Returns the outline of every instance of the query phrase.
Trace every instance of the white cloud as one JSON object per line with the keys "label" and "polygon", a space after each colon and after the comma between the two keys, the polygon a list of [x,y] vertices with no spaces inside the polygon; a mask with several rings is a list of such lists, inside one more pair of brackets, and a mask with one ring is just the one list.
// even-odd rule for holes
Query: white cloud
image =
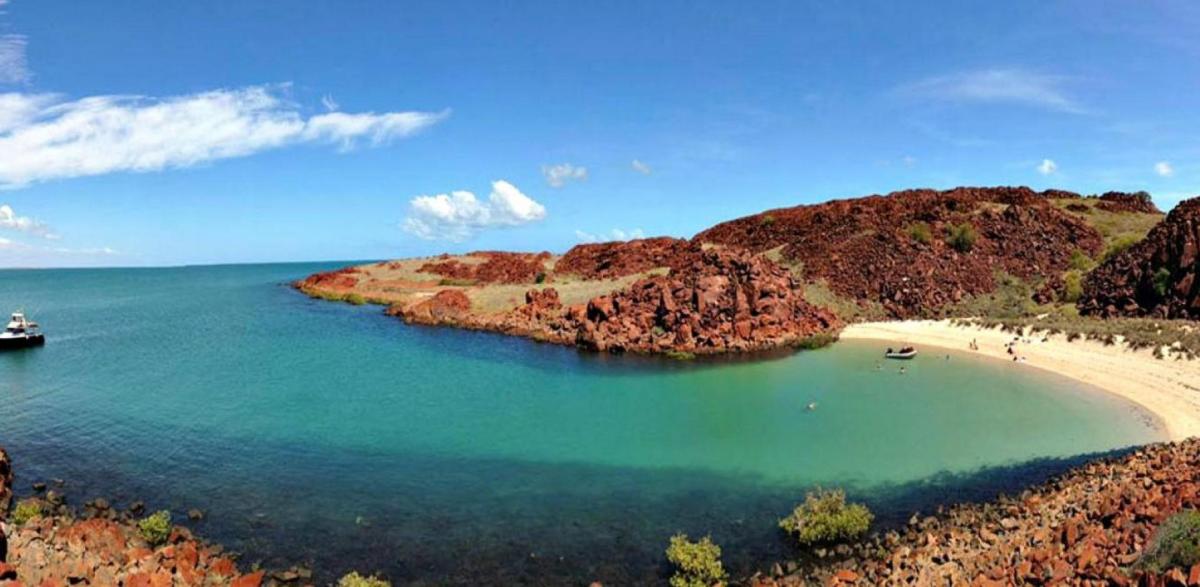
{"label": "white cloud", "polygon": [[49,239],[58,239],[57,235],[53,233],[49,226],[39,221],[29,217],[22,216],[18,216],[10,205],[4,204],[0,206],[0,229],[4,229],[20,231]]}
{"label": "white cloud", "polygon": [[339,104],[335,101],[331,95],[327,94],[322,97],[321,102],[324,107],[331,112],[340,110]]}
{"label": "white cloud", "polygon": [[631,166],[633,170],[644,175],[650,175],[652,172],[652,168],[645,163],[637,159],[632,161]]}
{"label": "white cloud", "polygon": [[26,56],[27,40],[25,36],[9,34],[0,36],[0,83],[11,84],[19,84],[28,81],[30,76],[27,66]]}
{"label": "white cloud", "polygon": [[67,102],[54,95],[0,94],[0,105],[11,104],[17,108],[12,112],[0,112],[0,187],[19,187],[33,182],[127,171],[144,172],[187,167],[215,160],[245,156],[269,149],[304,143],[333,143],[345,151],[363,140],[374,146],[410,135],[443,120],[449,113],[409,112],[347,114],[334,112],[303,118],[296,105],[277,96],[276,87],[256,86],[233,90],[220,90],[161,99],[136,96],[95,96]]}
{"label": "white cloud", "polygon": [[576,166],[569,163],[564,163],[552,166],[542,165],[542,173],[551,187],[560,188],[570,181],[583,181],[587,179],[588,175],[588,170],[584,167]]}
{"label": "white cloud", "polygon": [[1058,170],[1058,166],[1053,160],[1047,159],[1043,159],[1041,163],[1036,168],[1038,172],[1044,175],[1050,175],[1054,173]]}
{"label": "white cloud", "polygon": [[455,191],[448,194],[426,195],[417,196],[410,201],[409,215],[401,225],[404,230],[420,238],[430,240],[447,240],[458,242],[469,239],[480,231],[488,228],[513,227],[541,220],[547,215],[544,206],[524,194],[512,184],[502,179],[492,182],[492,189],[487,202],[480,201],[473,193],[466,191]]}
{"label": "white cloud", "polygon": [[986,69],[928,78],[899,88],[901,94],[934,100],[964,102],[1009,103],[1077,114],[1086,112],[1062,88],[1067,77],[1034,73],[1020,69]]}
{"label": "white cloud", "polygon": [[1173,165],[1166,161],[1162,161],[1155,164],[1154,169],[1156,174],[1162,177],[1171,177],[1174,173]]}
{"label": "white cloud", "polygon": [[580,230],[575,230],[575,236],[580,242],[587,243],[591,243],[632,240],[646,238],[642,229],[637,228],[627,231],[618,228],[614,228],[606,234],[598,234],[590,233]]}

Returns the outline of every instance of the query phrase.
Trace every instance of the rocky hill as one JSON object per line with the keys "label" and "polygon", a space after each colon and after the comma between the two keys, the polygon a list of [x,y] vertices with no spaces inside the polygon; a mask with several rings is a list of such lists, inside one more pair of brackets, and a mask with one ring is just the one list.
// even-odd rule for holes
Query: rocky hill
{"label": "rocky hill", "polygon": [[[915,190],[774,210],[719,224],[696,235],[695,242],[745,248],[760,254],[775,250],[783,261],[802,268],[805,279],[824,280],[833,291],[849,299],[877,301],[895,318],[934,315],[964,298],[994,291],[999,271],[1031,281],[1064,273],[1075,250],[1094,257],[1103,249],[1103,236],[1085,220],[1054,205],[1054,200],[1081,196],[1061,191],[1040,193],[1020,186],[991,188],[958,188],[944,191]],[[1115,202],[1120,198],[1110,193],[1104,201]]]}
{"label": "rocky hill", "polygon": [[1166,318],[1200,319],[1200,208],[1200,198],[1193,198],[1180,204],[1140,242],[1113,256],[1087,276],[1084,282],[1084,293],[1077,306],[1082,314],[1106,317],[1121,316],[1150,316]]}

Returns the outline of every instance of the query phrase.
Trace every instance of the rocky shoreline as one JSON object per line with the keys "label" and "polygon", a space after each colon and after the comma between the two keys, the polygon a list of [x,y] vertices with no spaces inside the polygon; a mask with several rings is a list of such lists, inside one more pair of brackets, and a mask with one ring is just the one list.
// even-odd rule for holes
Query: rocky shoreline
{"label": "rocky shoreline", "polygon": [[[13,468],[7,452],[0,447],[0,522],[6,523],[7,557],[0,559],[0,587],[63,587],[70,585],[145,587],[217,587],[299,586],[311,584],[312,572],[300,567],[270,573],[261,569],[240,570],[234,554],[226,552],[222,546],[206,542],[196,537],[184,526],[172,526],[161,542],[151,543],[143,535],[137,521],[145,506],[138,501],[123,509],[117,509],[103,499],[89,500],[80,511],[74,511],[58,488],[47,488],[45,483],[34,484],[39,496],[21,500],[24,507],[36,507],[40,513],[27,519],[16,520],[13,498]],[[194,521],[203,516],[201,511],[188,512],[188,518]]]}
{"label": "rocky shoreline", "polygon": [[823,561],[809,567],[792,562],[774,565],[770,572],[747,578],[746,584],[756,587],[815,585],[920,585],[924,586],[1091,585],[1200,586],[1200,564],[1153,573],[1135,567],[1162,522],[1173,513],[1200,507],[1200,438],[1173,443],[1150,445],[1123,457],[1103,459],[1084,465],[1035,488],[987,503],[954,506],[927,517],[914,515],[905,529],[876,536],[850,547],[817,551]]}

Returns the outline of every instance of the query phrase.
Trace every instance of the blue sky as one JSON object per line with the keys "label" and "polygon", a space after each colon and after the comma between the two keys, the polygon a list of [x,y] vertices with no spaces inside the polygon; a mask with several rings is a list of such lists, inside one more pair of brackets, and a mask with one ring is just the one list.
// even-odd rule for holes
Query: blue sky
{"label": "blue sky", "polygon": [[1146,189],[1165,209],[1200,190],[1200,4],[1193,2],[854,2],[564,2],[222,1],[205,2],[0,0],[0,266],[142,265],[385,258],[479,249],[564,250],[582,240],[692,234],[716,222],[769,208],[907,188],[1004,184],[1091,192]]}

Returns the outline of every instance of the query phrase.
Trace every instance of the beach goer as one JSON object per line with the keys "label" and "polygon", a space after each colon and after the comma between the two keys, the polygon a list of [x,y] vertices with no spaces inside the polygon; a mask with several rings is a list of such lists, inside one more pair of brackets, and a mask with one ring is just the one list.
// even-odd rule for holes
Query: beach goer
{"label": "beach goer", "polygon": [[901,366],[899,370],[899,374],[906,374],[907,370],[906,367]]}

